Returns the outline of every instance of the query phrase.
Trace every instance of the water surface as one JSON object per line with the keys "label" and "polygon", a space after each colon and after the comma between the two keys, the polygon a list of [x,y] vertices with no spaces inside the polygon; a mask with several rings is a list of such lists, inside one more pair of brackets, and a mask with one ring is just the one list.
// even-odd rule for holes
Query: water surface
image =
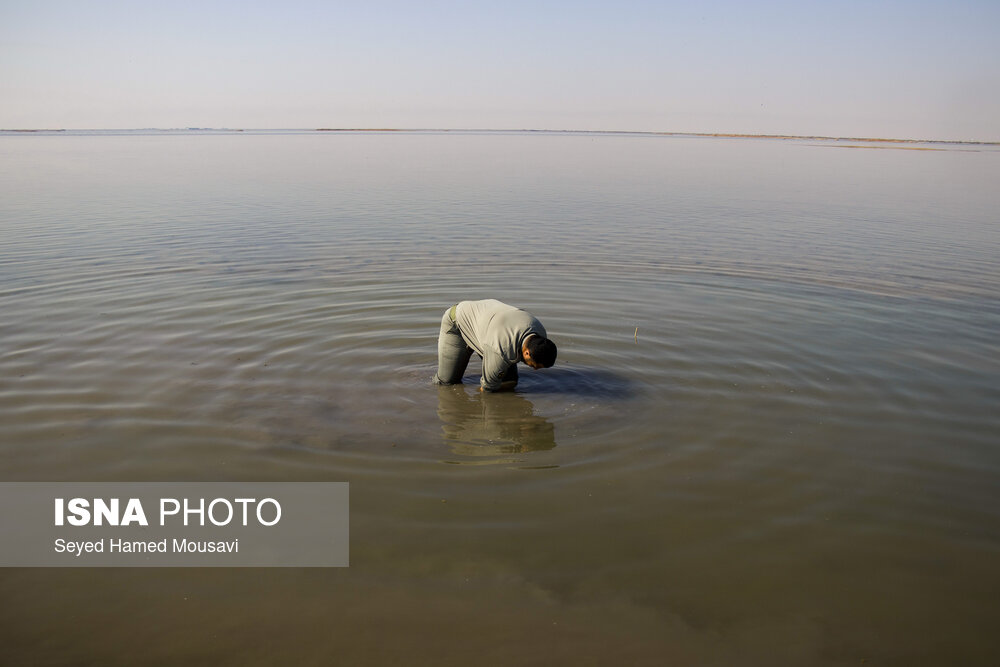
{"label": "water surface", "polygon": [[[834,150],[831,142],[568,134],[396,133],[149,133],[0,136],[0,468],[6,481],[330,480],[351,482],[351,568],[344,570],[10,570],[0,573],[0,638],[14,663],[170,664],[185,663],[408,664],[995,664],[1000,526],[1000,304],[999,151]],[[561,350],[556,368],[522,374],[517,393],[479,395],[474,361],[464,387],[433,387],[438,322],[444,309],[459,300],[492,297],[524,307],[540,318]]]}

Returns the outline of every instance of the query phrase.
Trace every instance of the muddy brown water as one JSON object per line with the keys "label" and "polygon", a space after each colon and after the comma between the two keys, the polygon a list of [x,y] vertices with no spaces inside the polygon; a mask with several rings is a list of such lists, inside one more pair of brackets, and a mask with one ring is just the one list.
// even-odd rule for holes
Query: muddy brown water
{"label": "muddy brown water", "polygon": [[[0,469],[4,481],[347,481],[352,485],[350,569],[9,569],[0,571],[0,641],[9,664],[610,664],[995,665],[1000,543],[1000,228],[1000,153],[995,148],[931,151],[828,151],[821,142],[543,133],[130,133],[0,136]],[[491,297],[522,306],[540,318],[561,350],[555,369],[523,370],[514,394],[480,395],[473,361],[465,386],[433,387],[437,327],[443,309],[459,300]]]}

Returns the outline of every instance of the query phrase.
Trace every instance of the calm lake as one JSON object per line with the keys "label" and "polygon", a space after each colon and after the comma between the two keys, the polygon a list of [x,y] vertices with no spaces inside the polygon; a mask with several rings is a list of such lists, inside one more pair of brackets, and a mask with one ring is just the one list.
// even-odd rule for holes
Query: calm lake
{"label": "calm lake", "polygon": [[[1000,225],[1000,147],[557,133],[73,132],[0,136],[0,473],[3,481],[349,481],[352,566],[338,569],[9,569],[0,571],[0,647],[9,664],[576,665],[994,665],[1000,658]],[[498,298],[536,314],[560,348],[554,369],[522,372],[516,393],[480,395],[476,359],[463,386],[432,386],[441,312],[461,299]]]}

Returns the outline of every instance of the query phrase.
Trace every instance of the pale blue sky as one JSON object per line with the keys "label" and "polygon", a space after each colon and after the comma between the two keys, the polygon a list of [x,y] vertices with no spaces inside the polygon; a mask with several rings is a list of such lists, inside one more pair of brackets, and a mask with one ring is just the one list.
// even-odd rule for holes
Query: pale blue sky
{"label": "pale blue sky", "polygon": [[789,2],[541,2],[331,2],[284,0],[277,2],[0,0],[0,128],[103,128],[188,127],[273,128],[359,127],[623,130],[807,134],[1000,141],[1000,0]]}

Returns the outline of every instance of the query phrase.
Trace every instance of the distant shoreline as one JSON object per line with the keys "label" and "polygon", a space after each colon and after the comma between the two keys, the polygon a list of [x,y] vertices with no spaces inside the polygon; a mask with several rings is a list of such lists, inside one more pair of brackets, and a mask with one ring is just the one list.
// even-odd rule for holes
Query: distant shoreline
{"label": "distant shoreline", "polygon": [[182,128],[78,129],[74,130],[21,128],[0,129],[0,134],[9,133],[18,134],[144,132],[191,132],[220,133],[271,132],[382,133],[462,133],[615,135],[685,137],[737,139],[799,140],[833,142],[855,142],[893,144],[930,144],[988,146],[1000,146],[1000,141],[883,138],[879,137],[843,137],[819,135],[795,135],[771,134],[650,131],[605,130],[497,129],[465,128],[305,128],[267,129],[262,128],[248,129],[189,127]]}
{"label": "distant shoreline", "polygon": [[607,130],[565,130],[531,129],[506,130],[486,129],[374,128],[316,128],[317,132],[456,132],[509,133],[518,134],[531,133],[560,134],[630,135],[717,138],[735,138],[834,141],[851,141],[871,143],[898,143],[984,145],[1000,145],[1000,141],[952,140],[908,139],[864,137],[842,137],[815,135],[753,134],[747,133],[709,133],[687,132]]}

